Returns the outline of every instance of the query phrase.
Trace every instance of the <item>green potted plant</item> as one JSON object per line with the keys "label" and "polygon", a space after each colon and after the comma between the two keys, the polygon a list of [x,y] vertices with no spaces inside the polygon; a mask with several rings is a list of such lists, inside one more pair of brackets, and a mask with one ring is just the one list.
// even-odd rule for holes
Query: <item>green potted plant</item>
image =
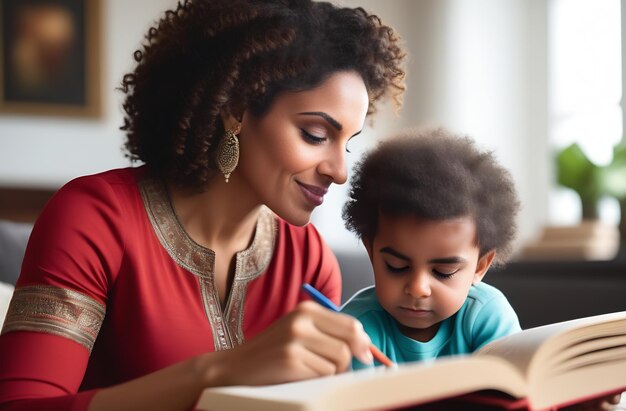
{"label": "green potted plant", "polygon": [[[557,183],[573,190],[579,195],[582,207],[582,218],[578,225],[553,226],[549,225],[543,228],[541,235],[522,250],[523,258],[540,259],[610,260],[616,256],[621,245],[626,244],[626,140],[615,146],[613,162],[605,166],[598,166],[589,159],[578,144],[574,143],[559,151],[555,158]],[[605,196],[613,196],[619,200],[622,208],[622,218],[619,232],[617,227],[602,222],[599,217],[599,200]]]}
{"label": "green potted plant", "polygon": [[574,143],[560,151],[557,155],[556,160],[556,171],[558,183],[575,191],[579,196],[581,200],[583,220],[596,220],[599,218],[598,205],[600,197],[604,194],[602,179],[602,168],[590,161],[578,144]]}
{"label": "green potted plant", "polygon": [[603,188],[606,193],[619,200],[621,216],[619,226],[620,236],[622,244],[626,244],[626,139],[622,139],[614,148],[613,153],[613,158],[611,163],[603,168],[602,172]]}
{"label": "green potted plant", "polygon": [[622,139],[613,149],[613,158],[610,164],[603,166],[599,166],[591,162],[576,142],[565,148],[558,153],[556,159],[558,183],[577,192],[581,199],[583,220],[598,220],[598,203],[601,196],[611,196],[619,201],[621,214],[619,229],[622,244],[626,244],[626,139]]}

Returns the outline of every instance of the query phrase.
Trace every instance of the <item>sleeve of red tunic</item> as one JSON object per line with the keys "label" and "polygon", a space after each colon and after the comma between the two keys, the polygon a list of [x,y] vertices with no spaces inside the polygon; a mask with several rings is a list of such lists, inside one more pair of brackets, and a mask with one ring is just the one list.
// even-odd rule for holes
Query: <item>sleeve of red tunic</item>
{"label": "sleeve of red tunic", "polygon": [[308,238],[304,245],[310,257],[308,262],[317,267],[312,271],[315,273],[310,282],[316,289],[320,291],[338,306],[340,305],[342,288],[341,279],[341,275],[338,262],[335,255],[319,233],[311,223],[307,228],[309,233]]}
{"label": "sleeve of red tunic", "polygon": [[280,272],[284,272],[287,278],[282,281],[274,280],[275,284],[280,284],[284,281],[289,282],[289,286],[282,285],[282,298],[288,298],[286,294],[289,289],[294,305],[301,301],[309,298],[301,289],[302,283],[309,283],[339,306],[341,296],[341,275],[337,258],[313,224],[309,224],[303,227],[295,227],[283,222],[283,226],[279,231],[275,262],[280,263],[275,268]]}
{"label": "sleeve of red tunic", "polygon": [[112,280],[111,275],[119,269],[124,247],[123,232],[121,228],[121,207],[110,182],[96,175],[75,180],[67,184],[50,200],[35,225],[28,244],[21,272],[0,337],[0,409],[8,411],[17,410],[85,410],[96,391],[78,392],[87,364],[90,352],[104,317],[108,290]]}

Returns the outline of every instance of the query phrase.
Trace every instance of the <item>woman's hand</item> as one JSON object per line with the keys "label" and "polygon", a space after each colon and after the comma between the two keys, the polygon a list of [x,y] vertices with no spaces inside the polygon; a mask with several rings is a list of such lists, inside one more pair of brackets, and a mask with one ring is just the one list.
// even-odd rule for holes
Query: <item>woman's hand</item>
{"label": "woman's hand", "polygon": [[333,312],[311,301],[299,303],[295,310],[243,345],[230,350],[208,354],[204,357],[205,379],[207,386],[226,385],[256,385],[278,383],[330,375],[347,370],[353,356],[367,364],[372,363],[373,359],[369,349],[370,340],[359,322],[349,315]]}

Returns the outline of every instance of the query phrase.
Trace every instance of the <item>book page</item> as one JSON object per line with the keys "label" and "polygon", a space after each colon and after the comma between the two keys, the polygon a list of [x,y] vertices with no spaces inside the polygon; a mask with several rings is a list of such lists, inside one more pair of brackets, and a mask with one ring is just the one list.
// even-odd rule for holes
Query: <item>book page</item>
{"label": "book page", "polygon": [[531,364],[539,351],[546,352],[548,357],[563,350],[568,346],[585,339],[599,339],[604,335],[614,333],[626,334],[626,312],[618,312],[584,318],[532,328],[503,338],[486,345],[474,354],[478,356],[494,356],[508,360],[528,380]]}
{"label": "book page", "polygon": [[577,403],[587,398],[596,398],[603,393],[607,394],[626,390],[626,360],[621,360],[598,362],[592,366],[585,366],[571,369],[567,372],[551,376],[542,381],[534,382],[528,397],[528,402],[536,409],[547,409],[551,407]]}
{"label": "book page", "polygon": [[626,361],[626,324],[624,324],[625,335],[607,335],[600,338],[586,339],[579,339],[577,342],[570,344],[565,348],[555,352],[549,352],[543,353],[541,361],[545,363],[545,367],[541,366],[544,375],[553,375],[565,373],[572,369],[591,366],[597,363],[617,361]]}
{"label": "book page", "polygon": [[458,356],[420,363],[402,364],[395,368],[378,367],[322,378],[292,383],[261,387],[229,387],[208,389],[204,391],[197,408],[215,411],[239,410],[244,409],[252,411],[342,411],[401,407],[459,395],[485,389],[495,389],[519,398],[525,397],[524,381],[507,362],[496,358],[478,358],[471,356]]}

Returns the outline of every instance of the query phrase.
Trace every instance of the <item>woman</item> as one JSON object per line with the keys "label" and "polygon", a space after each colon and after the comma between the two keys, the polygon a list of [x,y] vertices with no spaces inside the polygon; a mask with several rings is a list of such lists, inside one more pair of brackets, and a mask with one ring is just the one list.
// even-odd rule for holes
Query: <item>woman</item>
{"label": "woman", "polygon": [[143,50],[135,52],[138,67],[124,78],[126,147],[131,159],[146,163],[139,167],[115,170],[76,179],[59,190],[35,224],[15,293],[0,339],[0,407],[4,410],[139,410],[181,410],[191,408],[205,387],[236,384],[268,384],[328,375],[345,370],[353,355],[369,363],[368,339],[356,320],[303,301],[299,286],[307,281],[338,302],[340,294],[340,276],[337,261],[314,227],[307,224],[314,208],[321,204],[329,186],[346,182],[345,154],[347,141],[361,132],[366,116],[375,111],[374,103],[387,94],[398,103],[403,89],[402,50],[395,32],[362,9],[339,8],[328,3],[305,0],[189,0],[170,11],[148,32]]}

